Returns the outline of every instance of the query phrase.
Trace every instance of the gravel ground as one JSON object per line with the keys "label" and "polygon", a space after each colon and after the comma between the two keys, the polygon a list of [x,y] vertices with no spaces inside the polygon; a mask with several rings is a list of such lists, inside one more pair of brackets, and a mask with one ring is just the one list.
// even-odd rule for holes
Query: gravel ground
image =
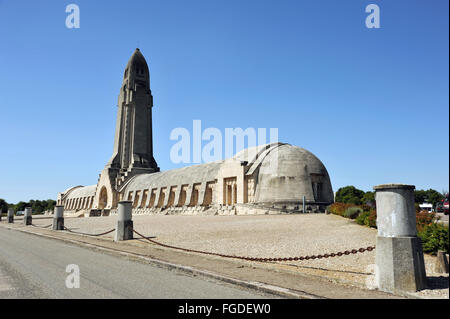
{"label": "gravel ground", "polygon": [[[352,221],[335,215],[315,214],[298,214],[294,215],[218,216],[146,215],[133,216],[135,230],[146,236],[155,236],[155,240],[170,245],[193,249],[232,255],[273,258],[323,254],[374,246],[376,242],[376,230],[358,225]],[[359,286],[371,285],[374,278],[375,251],[325,259],[318,259],[306,261],[271,263],[273,267],[291,271],[326,277],[331,280],[348,283]],[[415,296],[429,298],[449,298],[448,274],[434,274],[434,263],[435,257],[426,255],[425,259],[430,288],[414,294]],[[88,233],[101,233],[115,227],[116,216],[110,217],[65,218],[65,226],[73,230]],[[50,223],[50,219],[34,220],[35,225],[46,225]],[[102,237],[112,238],[114,232]]]}

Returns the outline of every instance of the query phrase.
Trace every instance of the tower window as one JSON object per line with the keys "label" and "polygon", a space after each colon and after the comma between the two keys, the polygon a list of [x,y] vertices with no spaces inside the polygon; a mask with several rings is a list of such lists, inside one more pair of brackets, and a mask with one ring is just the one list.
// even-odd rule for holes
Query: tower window
{"label": "tower window", "polygon": [[140,65],[136,67],[136,71],[137,75],[144,75],[144,68]]}

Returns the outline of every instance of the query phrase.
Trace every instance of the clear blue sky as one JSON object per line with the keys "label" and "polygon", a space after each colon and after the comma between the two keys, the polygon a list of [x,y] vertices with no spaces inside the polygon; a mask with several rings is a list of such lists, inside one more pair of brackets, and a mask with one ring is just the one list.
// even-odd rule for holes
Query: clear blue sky
{"label": "clear blue sky", "polygon": [[[154,155],[162,170],[178,167],[169,160],[170,149],[175,142],[169,139],[171,130],[177,127],[192,129],[192,120],[200,119],[204,128],[217,127],[223,131],[228,127],[278,128],[280,141],[303,147],[317,155],[328,169],[334,190],[346,185],[353,185],[366,191],[378,184],[394,182],[413,184],[418,188],[448,189],[449,167],[449,25],[447,0],[395,1],[337,1],[297,0],[264,1],[260,0],[120,1],[79,0],[67,1],[22,1],[0,0],[0,197],[10,202],[52,198],[70,186],[95,184],[100,172],[112,154],[118,95],[125,65],[138,44],[149,64],[154,105],[153,111]],[[380,6],[381,12],[381,29],[365,28],[365,7],[372,2]],[[79,29],[67,29],[65,6],[71,2],[80,6],[81,24]]]}

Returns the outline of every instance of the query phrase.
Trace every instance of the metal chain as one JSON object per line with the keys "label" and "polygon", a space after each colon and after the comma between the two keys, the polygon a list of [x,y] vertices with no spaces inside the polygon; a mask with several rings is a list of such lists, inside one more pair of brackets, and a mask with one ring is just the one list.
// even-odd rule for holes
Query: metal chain
{"label": "metal chain", "polygon": [[[321,254],[317,255],[294,257],[272,258],[249,257],[245,256],[239,256],[222,254],[191,249],[174,246],[158,242],[147,237],[146,237],[135,230],[133,232],[150,242],[157,245],[168,248],[184,251],[217,256],[225,258],[230,258],[246,260],[250,261],[263,262],[291,261],[313,260],[317,259],[338,257],[346,255],[361,253],[374,250],[376,246],[371,246],[363,248],[348,250],[342,252]],[[97,234],[92,234],[74,231],[64,226],[64,230],[67,230],[68,232],[90,236],[100,236],[108,234],[116,230],[114,229],[101,233]],[[53,225],[52,224],[45,226],[39,226],[32,224],[32,226],[42,228],[47,228]]]}
{"label": "metal chain", "polygon": [[152,243],[164,247],[189,252],[193,252],[197,253],[217,256],[227,258],[241,259],[244,260],[262,262],[290,261],[301,261],[305,260],[338,257],[345,255],[360,253],[367,251],[371,251],[375,249],[375,246],[370,246],[365,248],[361,248],[357,249],[347,250],[343,252],[331,253],[320,255],[316,255],[295,257],[273,258],[264,258],[252,257],[229,255],[217,253],[201,251],[168,245],[156,241],[142,235],[135,230],[133,232]]}
{"label": "metal chain", "polygon": [[97,234],[92,234],[79,232],[73,231],[64,226],[64,230],[66,230],[72,233],[80,234],[84,235],[93,236],[100,236],[108,234],[116,230],[115,229],[115,228],[110,230],[103,233]]}
{"label": "metal chain", "polygon": [[50,224],[45,226],[40,226],[33,224],[30,225],[35,227],[42,228],[47,228],[53,225],[54,224]]}

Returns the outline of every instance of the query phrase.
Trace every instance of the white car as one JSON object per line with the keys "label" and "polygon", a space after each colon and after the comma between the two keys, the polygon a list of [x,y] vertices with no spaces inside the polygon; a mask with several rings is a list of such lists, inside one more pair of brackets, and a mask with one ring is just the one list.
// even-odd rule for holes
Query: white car
{"label": "white car", "polygon": [[433,205],[429,203],[421,203],[423,204],[419,204],[419,206],[421,210],[425,210],[429,212],[433,212]]}
{"label": "white car", "polygon": [[16,216],[23,216],[24,215],[24,211],[17,211]]}

